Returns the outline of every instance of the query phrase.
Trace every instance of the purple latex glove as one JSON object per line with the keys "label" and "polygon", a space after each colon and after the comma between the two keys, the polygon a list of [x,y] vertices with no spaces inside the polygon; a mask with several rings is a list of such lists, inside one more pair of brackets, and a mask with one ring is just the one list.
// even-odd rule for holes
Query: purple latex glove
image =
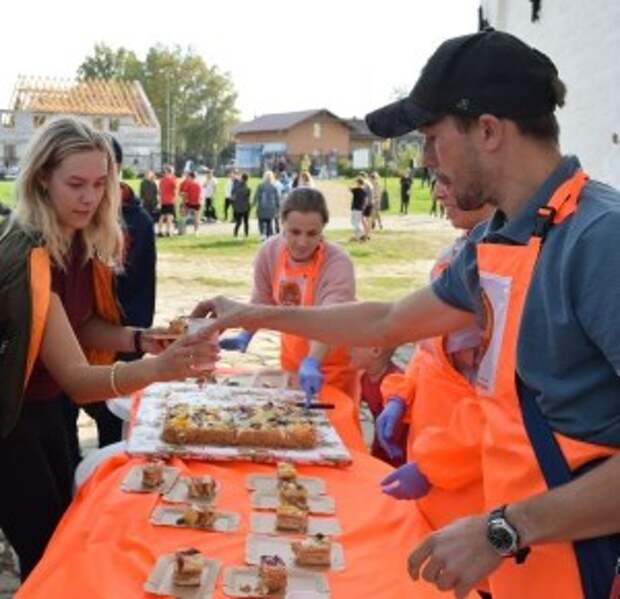
{"label": "purple latex glove", "polygon": [[300,386],[306,394],[306,405],[310,404],[315,396],[319,393],[322,388],[324,380],[324,377],[320,369],[320,363],[315,359],[311,357],[306,357],[301,363],[298,373]]}
{"label": "purple latex glove", "polygon": [[376,420],[376,433],[380,444],[392,459],[400,459],[404,456],[401,447],[393,441],[399,425],[402,421],[406,406],[404,401],[397,396],[393,396],[388,398],[387,402],[383,410]]}
{"label": "purple latex glove", "polygon": [[431,488],[429,481],[419,469],[415,462],[410,462],[396,469],[381,481],[382,492],[400,500],[405,499],[418,499],[427,495]]}
{"label": "purple latex glove", "polygon": [[253,332],[243,330],[235,336],[220,339],[219,344],[220,348],[225,350],[238,351],[242,353],[245,353],[250,342],[254,334]]}

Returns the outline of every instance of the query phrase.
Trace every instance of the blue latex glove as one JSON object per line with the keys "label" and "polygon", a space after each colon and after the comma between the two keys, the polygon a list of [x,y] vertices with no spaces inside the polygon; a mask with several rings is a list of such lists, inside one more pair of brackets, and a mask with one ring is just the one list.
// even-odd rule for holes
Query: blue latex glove
{"label": "blue latex glove", "polygon": [[243,330],[235,336],[220,339],[219,343],[219,347],[226,350],[237,351],[245,353],[254,334],[253,332]]}
{"label": "blue latex glove", "polygon": [[395,498],[400,500],[407,499],[407,500],[418,499],[427,495],[431,488],[429,481],[419,469],[415,462],[410,462],[400,467],[391,473],[381,481],[382,492]]}
{"label": "blue latex glove", "polygon": [[306,395],[306,405],[309,405],[314,397],[319,393],[322,388],[324,380],[324,376],[321,372],[320,367],[320,363],[314,358],[310,357],[306,357],[301,363],[298,373],[300,386]]}
{"label": "blue latex glove", "polygon": [[404,401],[396,396],[388,398],[386,405],[376,421],[376,434],[380,444],[392,459],[399,459],[403,457],[403,453],[401,447],[393,441],[398,427],[402,421],[406,406]]}

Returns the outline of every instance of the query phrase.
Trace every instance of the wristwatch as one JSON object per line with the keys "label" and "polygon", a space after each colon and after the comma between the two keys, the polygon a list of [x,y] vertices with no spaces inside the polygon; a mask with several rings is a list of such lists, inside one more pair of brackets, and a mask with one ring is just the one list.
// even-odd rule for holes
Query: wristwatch
{"label": "wristwatch", "polygon": [[520,538],[517,530],[507,519],[505,513],[507,506],[506,504],[490,512],[487,523],[487,539],[496,552],[503,557],[514,557],[518,565],[523,563],[530,551],[530,547],[520,547]]}

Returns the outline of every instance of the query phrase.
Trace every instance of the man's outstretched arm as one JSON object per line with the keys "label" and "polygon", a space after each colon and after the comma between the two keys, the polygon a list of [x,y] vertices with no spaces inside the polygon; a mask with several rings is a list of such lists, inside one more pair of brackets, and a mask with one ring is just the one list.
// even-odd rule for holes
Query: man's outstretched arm
{"label": "man's outstretched arm", "polygon": [[475,314],[454,308],[440,300],[430,287],[425,287],[395,302],[357,302],[315,307],[291,307],[252,305],[236,302],[220,296],[199,303],[191,316],[200,317],[209,315],[216,316],[216,320],[204,333],[209,334],[216,329],[222,330],[228,328],[241,327],[251,330],[262,328],[277,330],[334,345],[365,346],[394,346],[404,343],[443,334],[472,325],[475,320]]}

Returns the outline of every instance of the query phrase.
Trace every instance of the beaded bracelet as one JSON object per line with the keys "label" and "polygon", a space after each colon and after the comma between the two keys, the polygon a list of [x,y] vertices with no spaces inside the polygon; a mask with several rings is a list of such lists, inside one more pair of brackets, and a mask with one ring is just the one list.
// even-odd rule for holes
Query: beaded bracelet
{"label": "beaded bracelet", "polygon": [[112,366],[110,370],[110,378],[109,380],[111,389],[114,395],[114,397],[118,397],[122,395],[117,386],[116,381],[116,372],[119,367],[122,363],[121,361],[116,361]]}

